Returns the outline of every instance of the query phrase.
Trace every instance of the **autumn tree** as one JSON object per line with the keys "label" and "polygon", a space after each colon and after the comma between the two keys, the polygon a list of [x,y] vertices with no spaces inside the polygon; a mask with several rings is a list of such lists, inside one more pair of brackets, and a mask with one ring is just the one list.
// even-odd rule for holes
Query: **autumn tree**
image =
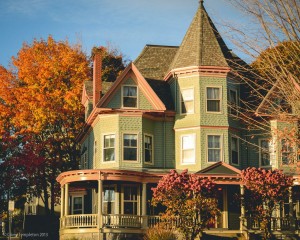
{"label": "autumn tree", "polygon": [[248,213],[252,215],[252,217],[257,218],[261,223],[260,227],[264,230],[264,239],[271,239],[271,223],[272,215],[278,206],[284,202],[289,196],[288,192],[293,183],[292,177],[285,175],[282,171],[278,170],[270,170],[252,167],[242,170],[241,174],[242,182],[245,186],[250,192],[251,198],[246,198],[247,206]]}
{"label": "autumn tree", "polygon": [[[252,61],[251,66],[241,65],[237,66],[237,70],[232,70],[239,80],[245,85],[251,98],[241,99],[241,105],[244,106],[236,111],[240,112],[239,117],[245,123],[248,130],[252,131],[252,136],[258,136],[259,134],[266,138],[272,139],[275,144],[282,147],[283,155],[293,149],[294,154],[289,156],[288,164],[297,172],[300,168],[298,157],[300,153],[298,146],[300,142],[299,129],[298,125],[300,118],[300,81],[299,77],[300,49],[300,2],[293,0],[228,0],[242,12],[250,23],[244,27],[241,25],[230,25],[230,29],[232,34],[232,40],[238,50],[242,52]],[[281,128],[270,124],[270,120],[277,120],[287,123],[288,127]]]}
{"label": "autumn tree", "polygon": [[[19,139],[18,147],[21,151],[15,153],[9,157],[5,155],[3,163],[9,166],[14,166],[22,169],[23,178],[27,180],[28,186],[27,190],[44,201],[47,214],[53,214],[55,205],[58,199],[59,187],[56,182],[56,178],[60,172],[77,168],[80,156],[79,146],[75,139],[84,124],[84,112],[80,102],[83,82],[91,79],[91,61],[81,49],[80,45],[71,45],[66,41],[56,41],[50,36],[46,39],[34,40],[32,44],[24,43],[17,56],[12,58],[11,69],[6,69],[0,65],[0,138],[4,139],[5,134],[9,139]],[[121,70],[125,68],[121,53],[105,47],[100,47],[103,51],[105,63],[101,65],[106,71],[109,76],[109,71],[114,71],[114,76],[118,75]],[[108,76],[108,81],[113,81]]]}
{"label": "autumn tree", "polygon": [[1,127],[1,133],[9,132],[10,137],[17,137],[22,139],[21,146],[22,151],[10,159],[6,159],[6,164],[12,166],[23,166],[23,174],[30,183],[34,183],[35,193],[44,200],[47,213],[54,213],[56,178],[60,171],[72,168],[78,159],[79,151],[75,138],[83,123],[83,112],[80,103],[81,88],[84,80],[89,79],[89,63],[85,54],[80,50],[80,46],[72,46],[66,41],[56,42],[50,35],[47,40],[34,40],[32,44],[24,43],[17,56],[12,59],[13,70],[6,70],[2,68],[0,80],[3,87],[0,94],[1,102],[0,106],[1,110],[0,122],[5,123]]}
{"label": "autumn tree", "polygon": [[180,232],[184,235],[185,239],[193,239],[198,235],[202,233],[203,229],[209,227],[210,224],[214,222],[215,216],[218,214],[215,184],[208,178],[199,177],[195,174],[188,174],[187,169],[179,173],[175,170],[171,170],[169,174],[164,176],[159,182],[156,188],[153,188],[153,195],[152,204],[155,206],[161,204],[166,207],[166,210],[161,217],[167,222],[174,223]]}
{"label": "autumn tree", "polygon": [[107,44],[107,46],[95,47],[92,50],[91,57],[93,57],[97,51],[101,51],[102,57],[102,75],[101,77],[103,82],[114,82],[117,78],[120,73],[124,70],[126,65],[127,65],[127,61],[123,55],[117,48],[112,46],[111,44]]}

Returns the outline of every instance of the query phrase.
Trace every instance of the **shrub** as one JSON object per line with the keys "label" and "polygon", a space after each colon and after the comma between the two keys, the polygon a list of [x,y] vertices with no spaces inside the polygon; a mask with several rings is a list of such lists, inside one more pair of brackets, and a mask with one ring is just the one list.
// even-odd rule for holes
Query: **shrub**
{"label": "shrub", "polygon": [[148,229],[144,237],[144,240],[175,240],[177,239],[176,235],[172,229],[164,228],[165,227],[161,224],[159,225],[155,225],[155,226]]}

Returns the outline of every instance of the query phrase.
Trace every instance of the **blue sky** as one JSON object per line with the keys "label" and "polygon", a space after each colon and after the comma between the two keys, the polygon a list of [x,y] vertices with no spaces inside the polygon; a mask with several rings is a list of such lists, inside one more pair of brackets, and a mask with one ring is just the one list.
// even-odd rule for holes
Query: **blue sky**
{"label": "blue sky", "polygon": [[[84,52],[89,55],[92,47],[95,46],[105,45],[109,42],[116,47],[130,60],[134,60],[142,50],[146,44],[176,45],[180,44],[189,25],[199,5],[198,0],[0,0],[0,14],[1,18],[0,25],[1,29],[0,46],[0,64],[7,67],[12,56],[16,56],[21,47],[23,42],[31,43],[34,38],[39,39],[41,38],[46,39],[50,33],[56,41],[68,39],[70,43],[81,43]],[[228,2],[228,0],[206,0],[204,4],[209,14],[222,33],[222,24],[239,22],[241,18],[233,7]],[[223,33],[223,37],[228,44],[230,42],[226,38],[227,33]],[[230,43],[229,47],[234,48]]]}

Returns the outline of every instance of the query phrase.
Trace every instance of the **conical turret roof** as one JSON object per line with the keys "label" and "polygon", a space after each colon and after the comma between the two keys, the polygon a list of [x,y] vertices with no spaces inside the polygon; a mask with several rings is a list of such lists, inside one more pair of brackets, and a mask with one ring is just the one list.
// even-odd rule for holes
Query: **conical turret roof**
{"label": "conical turret roof", "polygon": [[222,38],[216,28],[205,9],[203,5],[203,1],[200,1],[199,7],[187,31],[185,36],[175,57],[171,65],[170,70],[178,68],[188,67],[193,66],[209,66],[228,67],[229,65],[226,59],[230,58],[231,56],[230,52]]}

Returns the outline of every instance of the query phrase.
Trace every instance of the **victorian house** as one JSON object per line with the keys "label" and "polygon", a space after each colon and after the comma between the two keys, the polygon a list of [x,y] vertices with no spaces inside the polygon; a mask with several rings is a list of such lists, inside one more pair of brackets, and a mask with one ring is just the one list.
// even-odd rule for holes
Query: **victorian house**
{"label": "victorian house", "polygon": [[[152,193],[151,188],[155,186],[162,176],[169,173],[170,169],[182,170],[187,169],[191,172],[210,177],[218,184],[220,216],[216,217],[215,225],[208,231],[225,234],[245,234],[255,226],[246,223],[244,205],[240,206],[233,200],[235,193],[243,194],[244,188],[240,183],[240,171],[248,166],[265,167],[278,167],[282,156],[271,153],[270,145],[267,139],[257,137],[248,140],[262,147],[255,151],[251,150],[249,144],[242,141],[248,134],[236,116],[239,113],[228,105],[240,106],[240,100],[246,93],[246,89],[233,72],[240,65],[246,64],[235,55],[226,45],[201,2],[180,46],[146,45],[135,61],[131,63],[113,83],[101,82],[101,54],[94,54],[93,80],[84,83],[82,95],[82,103],[85,107],[86,124],[77,139],[81,144],[81,169],[60,174],[57,179],[61,186],[61,202],[60,239],[113,239],[118,235],[127,239],[135,237],[160,221],[158,213],[159,209],[154,209],[150,204]],[[293,200],[293,214],[299,214],[299,198]],[[289,203],[284,212],[280,211],[276,217],[280,220],[289,212]],[[286,226],[282,220],[278,225],[278,229]],[[283,124],[274,120],[272,124]]]}

